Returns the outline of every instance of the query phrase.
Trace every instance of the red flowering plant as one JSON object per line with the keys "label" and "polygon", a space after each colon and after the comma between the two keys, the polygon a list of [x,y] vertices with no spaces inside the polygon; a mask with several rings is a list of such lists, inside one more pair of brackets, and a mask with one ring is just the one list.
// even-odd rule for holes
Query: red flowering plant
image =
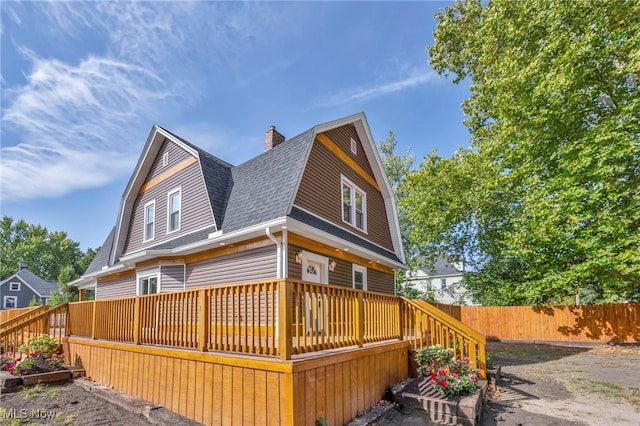
{"label": "red flowering plant", "polygon": [[464,393],[472,392],[477,389],[478,374],[478,370],[474,368],[468,358],[458,359],[454,358],[452,349],[444,349],[437,345],[425,348],[416,354],[416,360],[419,364],[418,373],[429,377],[429,382],[438,393],[446,398]]}
{"label": "red flowering plant", "polygon": [[0,370],[4,371],[8,371],[9,373],[13,374],[13,369],[16,364],[16,363],[20,361],[20,358],[16,358],[13,353],[9,352],[5,354],[0,354]]}
{"label": "red flowering plant", "polygon": [[47,335],[42,335],[38,337],[30,338],[26,345],[22,345],[19,349],[21,353],[26,355],[21,357],[9,352],[5,354],[0,354],[0,370],[7,371],[13,375],[25,375],[53,371],[63,369],[64,355],[58,354],[59,345],[56,340]]}

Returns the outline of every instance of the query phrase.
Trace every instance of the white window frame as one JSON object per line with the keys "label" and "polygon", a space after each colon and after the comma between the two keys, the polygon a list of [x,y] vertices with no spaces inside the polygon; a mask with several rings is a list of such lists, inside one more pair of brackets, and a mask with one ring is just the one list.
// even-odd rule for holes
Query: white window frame
{"label": "white window frame", "polygon": [[[181,187],[178,187],[168,193],[167,198],[167,234],[169,234],[180,231],[181,227],[182,205],[182,194]],[[179,198],[178,221],[178,225],[176,229],[171,230],[171,199],[172,195],[176,194],[178,192],[180,199]]]}
{"label": "white window frame", "polygon": [[357,155],[357,143],[352,137],[350,140],[351,146],[351,150],[354,155]]}
{"label": "white window frame", "polygon": [[[16,292],[21,290],[21,283],[18,281],[13,281],[9,283],[9,291],[14,291]],[[17,288],[13,289],[14,284],[17,284]]]}
{"label": "white window frame", "polygon": [[365,291],[367,290],[367,268],[364,266],[356,264],[352,264],[352,287],[357,290],[355,276],[357,271],[358,272],[362,273],[363,277],[363,286],[362,290]]}
{"label": "white window frame", "polygon": [[[366,192],[356,185],[345,176],[341,176],[340,198],[341,206],[341,214],[343,222],[348,224],[361,231],[367,234],[367,211]],[[356,208],[355,203],[356,193],[360,193],[362,196],[362,213],[363,217],[362,222],[362,228],[356,226],[357,222],[356,215]],[[350,190],[350,220],[345,220],[344,207],[344,187],[347,186]]]}
{"label": "white window frame", "polygon": [[[17,308],[17,304],[18,300],[17,296],[4,296],[3,301],[3,309],[12,309]],[[14,300],[14,304],[13,308],[7,307],[7,300],[8,300],[10,299]]]}
{"label": "white window frame", "polygon": [[[139,296],[149,294],[156,294],[161,292],[160,272],[159,268],[155,268],[157,269],[142,271],[137,274],[136,294]],[[156,293],[142,293],[142,282],[146,279],[151,278],[156,278]]]}
{"label": "white window frame", "polygon": [[168,165],[169,161],[169,153],[167,152],[165,152],[162,157],[162,166],[165,167]]}
{"label": "white window frame", "polygon": [[440,287],[441,289],[445,289],[447,286],[447,282],[446,278],[441,278]]}
{"label": "white window frame", "polygon": [[[143,242],[152,241],[155,237],[155,230],[156,212],[155,199],[144,205],[143,216]],[[153,218],[152,236],[147,235],[147,210],[149,206],[153,206],[154,213]]]}

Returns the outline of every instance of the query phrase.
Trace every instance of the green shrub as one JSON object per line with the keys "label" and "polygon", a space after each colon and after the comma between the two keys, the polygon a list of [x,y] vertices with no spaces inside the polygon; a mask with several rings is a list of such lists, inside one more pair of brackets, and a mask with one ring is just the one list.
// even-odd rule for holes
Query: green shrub
{"label": "green shrub", "polygon": [[415,359],[418,365],[417,372],[421,375],[428,375],[439,369],[446,367],[449,363],[453,362],[453,349],[445,349],[438,345],[434,345],[425,348],[417,352],[415,356]]}
{"label": "green shrub", "polygon": [[44,358],[50,358],[53,354],[57,353],[59,346],[58,342],[53,338],[48,335],[42,335],[38,337],[34,337],[29,339],[27,344],[20,347],[20,351],[26,354],[32,354],[35,356],[40,356]]}

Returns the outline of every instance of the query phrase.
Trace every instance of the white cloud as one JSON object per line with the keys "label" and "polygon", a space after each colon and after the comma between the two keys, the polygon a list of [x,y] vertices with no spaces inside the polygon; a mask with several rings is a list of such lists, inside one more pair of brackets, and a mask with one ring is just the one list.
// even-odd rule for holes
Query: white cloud
{"label": "white cloud", "polygon": [[434,71],[426,69],[426,66],[423,70],[415,71],[410,75],[400,80],[382,83],[372,87],[361,87],[344,90],[339,92],[321,97],[317,102],[312,105],[312,108],[319,107],[332,107],[359,102],[371,99],[401,91],[428,83],[437,79],[437,75]]}
{"label": "white cloud", "polygon": [[200,86],[221,63],[230,68],[238,67],[236,57],[256,40],[263,40],[273,36],[274,11],[259,3],[246,4],[207,2],[53,2],[33,4],[19,12],[9,9],[11,19],[22,25],[31,25],[28,18],[39,23],[34,28],[50,44],[67,43],[72,51],[74,44],[87,48],[82,39],[88,33],[104,37],[104,46],[74,63],[33,51],[27,40],[11,38],[15,47],[32,66],[24,75],[26,83],[10,87],[3,83],[2,133],[3,137],[0,199],[11,200],[61,196],[72,191],[106,184],[130,172],[152,122],[162,121],[163,113],[175,113],[174,105],[193,103],[200,97],[207,95]]}

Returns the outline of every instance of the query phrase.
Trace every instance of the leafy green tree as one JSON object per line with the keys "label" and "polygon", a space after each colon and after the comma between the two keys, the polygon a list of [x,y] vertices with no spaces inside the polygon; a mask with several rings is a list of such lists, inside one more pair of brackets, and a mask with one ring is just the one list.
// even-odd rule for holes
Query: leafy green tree
{"label": "leafy green tree", "polygon": [[49,306],[56,306],[65,303],[78,301],[78,297],[79,291],[77,287],[71,286],[67,284],[79,276],[71,265],[67,265],[62,268],[58,276],[58,289],[50,294]]}
{"label": "leafy green tree", "polygon": [[[400,207],[400,201],[406,196],[401,190],[403,183],[415,162],[415,155],[410,148],[406,148],[404,154],[400,154],[396,151],[397,143],[394,130],[390,130],[386,139],[380,140],[377,144],[378,151],[386,174],[394,194],[396,203],[398,207],[398,216],[407,262],[411,268],[414,264],[413,260],[415,251],[411,246],[407,237],[411,229],[411,224],[404,209]],[[396,288],[397,294],[412,298],[416,298],[422,296],[421,292],[416,289],[411,288],[404,285],[405,279],[405,274],[403,270],[396,273]]]}
{"label": "leafy green tree", "polygon": [[[416,229],[410,235],[413,245],[453,249],[464,246],[465,253],[475,261],[474,273],[464,279],[479,301],[492,304],[547,303],[562,302],[584,290],[594,300],[640,300],[640,95],[638,87],[640,64],[640,7],[637,2],[619,1],[526,0],[517,2],[501,0],[459,2],[436,13],[435,45],[428,48],[433,68],[442,75],[454,75],[454,82],[469,81],[471,95],[462,104],[471,138],[471,147],[449,160],[432,155],[406,183],[407,198],[401,205],[408,211]],[[437,209],[428,205],[450,188],[458,189],[456,200],[444,200]],[[457,185],[447,171],[462,179],[467,188]]]}
{"label": "leafy green tree", "polygon": [[53,281],[57,279],[64,268],[70,268],[73,273],[70,280],[77,278],[82,274],[98,251],[90,248],[84,253],[79,247],[79,243],[68,238],[66,232],[60,231],[50,231],[40,225],[29,224],[22,219],[16,221],[8,216],[4,216],[0,222],[0,279],[3,280],[17,272],[19,261],[26,261],[30,271],[47,281]]}

